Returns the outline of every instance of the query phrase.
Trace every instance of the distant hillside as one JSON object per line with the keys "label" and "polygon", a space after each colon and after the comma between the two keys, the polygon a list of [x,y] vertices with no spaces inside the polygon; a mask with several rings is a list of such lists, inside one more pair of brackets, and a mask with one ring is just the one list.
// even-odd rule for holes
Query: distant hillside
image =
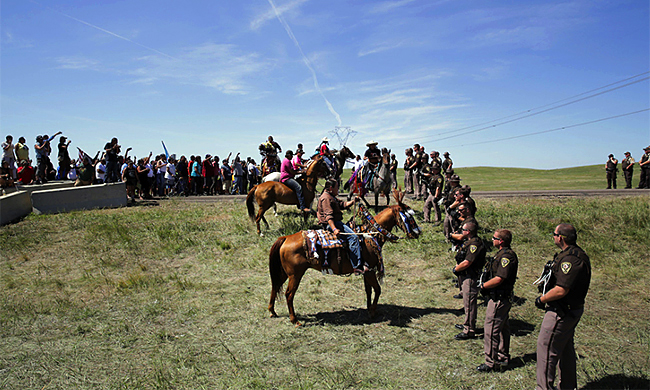
{"label": "distant hillside", "polygon": [[[461,178],[461,184],[471,186],[473,191],[522,190],[533,190],[590,189],[603,189],[607,187],[604,165],[591,165],[586,166],[549,170],[518,168],[480,167],[457,168],[456,172]],[[617,180],[618,188],[624,188],[625,182],[622,173],[619,168]],[[403,188],[403,170],[398,168],[398,182]],[[639,169],[634,171],[633,188],[638,185]],[[343,175],[345,181],[351,173],[348,168]]]}

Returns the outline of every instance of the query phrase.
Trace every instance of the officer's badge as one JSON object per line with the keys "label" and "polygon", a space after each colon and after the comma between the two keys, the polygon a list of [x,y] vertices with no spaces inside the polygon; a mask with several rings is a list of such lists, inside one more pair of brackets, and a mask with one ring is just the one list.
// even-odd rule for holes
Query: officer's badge
{"label": "officer's badge", "polygon": [[501,264],[503,268],[507,267],[510,261],[511,260],[505,257],[501,259]]}
{"label": "officer's badge", "polygon": [[442,181],[443,180],[439,178],[438,181],[438,183],[441,183]]}
{"label": "officer's badge", "polygon": [[565,262],[561,263],[561,269],[564,274],[568,274],[571,269],[572,265],[570,262]]}
{"label": "officer's badge", "polygon": [[477,246],[475,245],[471,245],[469,249],[470,249],[470,253],[472,253],[472,254],[476,252],[477,248]]}

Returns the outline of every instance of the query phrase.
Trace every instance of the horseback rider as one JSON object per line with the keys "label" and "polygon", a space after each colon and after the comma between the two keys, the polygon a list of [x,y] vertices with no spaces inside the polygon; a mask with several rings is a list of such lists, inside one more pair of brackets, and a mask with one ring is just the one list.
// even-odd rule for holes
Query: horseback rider
{"label": "horseback rider", "polygon": [[377,148],[378,142],[371,140],[366,145],[368,148],[364,155],[364,159],[366,162],[362,175],[363,181],[364,179],[366,189],[372,190],[372,179],[377,170],[379,163],[381,159],[381,151]]}
{"label": "horseback rider", "polygon": [[307,213],[312,211],[306,207],[301,185],[294,179],[295,175],[301,172],[294,169],[291,161],[293,157],[293,152],[289,149],[285,154],[285,158],[282,162],[280,171],[281,173],[280,182],[284,184],[295,192],[297,196],[299,205],[298,206],[300,210]]}
{"label": "horseback rider", "polygon": [[338,182],[334,179],[328,179],[325,184],[325,190],[319,198],[317,209],[317,215],[319,223],[326,225],[333,234],[337,236],[342,232],[347,233],[339,237],[348,242],[351,263],[354,270],[355,274],[362,274],[370,269],[365,265],[362,265],[361,250],[358,237],[353,230],[342,222],[343,216],[341,209],[347,208],[354,204],[358,199],[358,197],[350,201],[344,202],[337,198],[338,194],[339,186]]}
{"label": "horseback rider", "polygon": [[329,141],[330,141],[328,137],[324,137],[321,142],[318,148],[318,154],[325,160],[326,164],[331,175],[336,173],[336,168],[334,164],[333,154],[329,147]]}
{"label": "horseback rider", "polygon": [[277,153],[282,152],[281,146],[276,142],[274,140],[272,136],[269,136],[266,142],[259,145],[259,151],[262,157],[261,163],[262,167],[267,167],[268,173],[277,172],[280,168],[274,169],[270,167],[275,167],[278,163]]}

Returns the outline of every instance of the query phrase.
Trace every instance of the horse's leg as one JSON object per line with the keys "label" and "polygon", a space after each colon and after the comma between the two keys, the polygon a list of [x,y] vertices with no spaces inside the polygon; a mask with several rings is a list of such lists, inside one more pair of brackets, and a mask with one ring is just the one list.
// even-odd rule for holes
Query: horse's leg
{"label": "horse's leg", "polygon": [[268,230],[269,226],[268,223],[264,217],[264,214],[266,211],[270,206],[269,206],[262,204],[263,205],[259,205],[259,207],[257,215],[255,219],[257,228],[257,231],[258,235],[263,236],[261,232],[260,225],[260,221],[262,221],[263,220]]}
{"label": "horse's leg", "polygon": [[277,297],[277,293],[281,290],[281,286],[283,285],[287,278],[287,276],[283,273],[281,276],[281,280],[280,287],[279,285],[276,291],[276,289],[272,287],[272,289],[269,303],[268,310],[271,312],[270,317],[278,317],[278,316],[274,309],[275,302]]}
{"label": "horse's leg", "polygon": [[288,276],[288,286],[285,294],[290,317],[290,321],[297,326],[301,325],[298,321],[295,312],[293,304],[294,297],[299,285],[304,272],[296,269],[294,274]]}
{"label": "horse's leg", "polygon": [[379,212],[379,207],[378,203],[379,195],[379,191],[377,190],[376,189],[374,194],[375,198],[375,211],[377,215]]}
{"label": "horse's leg", "polygon": [[[381,287],[378,282],[375,271],[364,273],[364,283],[367,295],[367,300],[369,315],[371,319],[375,316],[379,297],[381,294]],[[371,290],[374,289],[374,299],[371,304]]]}
{"label": "horse's leg", "polygon": [[[275,202],[273,205],[274,216],[277,217],[278,217],[277,209],[277,205]],[[267,223],[267,227],[268,229],[268,225]],[[266,224],[266,219],[265,222]]]}

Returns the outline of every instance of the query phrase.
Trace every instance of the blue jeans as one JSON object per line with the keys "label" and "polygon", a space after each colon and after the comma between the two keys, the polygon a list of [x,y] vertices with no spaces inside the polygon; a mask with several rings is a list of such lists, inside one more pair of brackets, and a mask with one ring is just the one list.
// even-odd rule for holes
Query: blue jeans
{"label": "blue jeans", "polygon": [[297,181],[291,178],[287,178],[283,183],[293,190],[296,194],[299,202],[299,208],[302,210],[306,208],[301,186]]}
{"label": "blue jeans", "polygon": [[[350,252],[350,260],[352,264],[353,268],[358,269],[361,267],[361,250],[359,240],[357,234],[352,234],[348,235],[340,235],[341,239],[346,240],[349,246]],[[337,228],[342,232],[347,233],[355,233],[351,228],[346,225],[341,221],[335,221],[334,223]]]}

